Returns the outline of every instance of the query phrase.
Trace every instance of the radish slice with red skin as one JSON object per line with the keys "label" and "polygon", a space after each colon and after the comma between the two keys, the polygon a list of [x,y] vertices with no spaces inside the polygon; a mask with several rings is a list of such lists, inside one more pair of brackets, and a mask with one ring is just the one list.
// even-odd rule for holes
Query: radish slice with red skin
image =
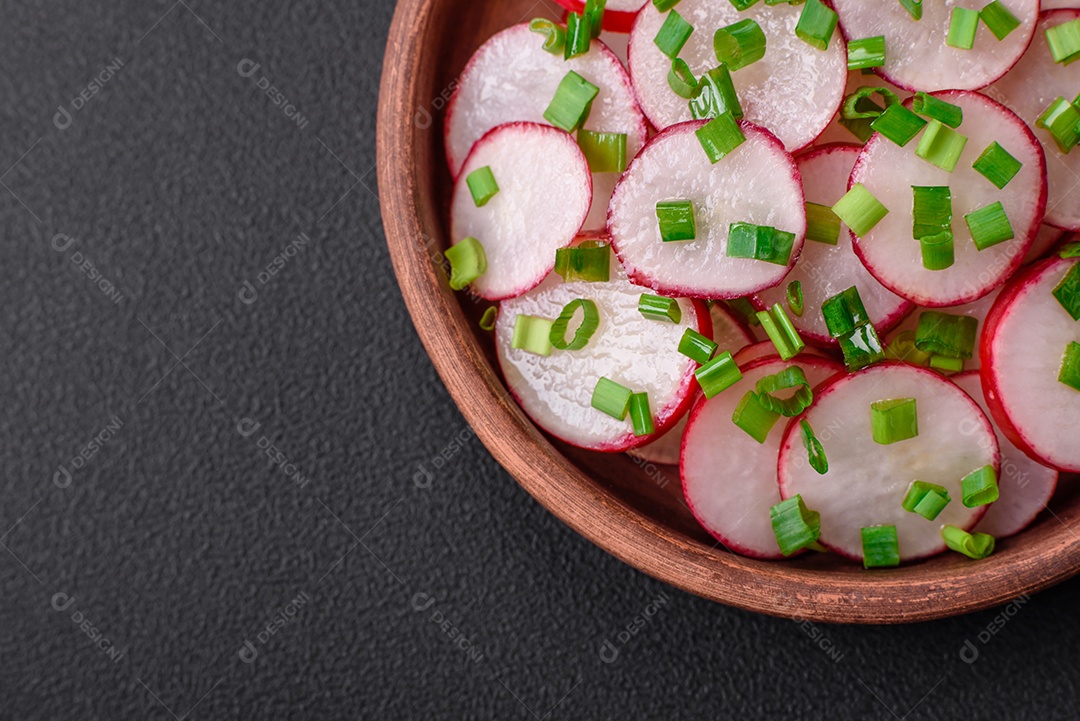
{"label": "radish slice with red skin", "polygon": [[[758,342],[747,346],[733,355],[733,360],[741,367],[762,358],[772,356],[779,357],[775,346],[772,340]],[[799,360],[807,356],[835,360],[830,354],[809,345],[794,357]]]}
{"label": "radish slice with red skin", "polygon": [[843,370],[843,366],[836,361],[807,357],[784,361],[776,357],[766,357],[743,367],[743,379],[712,399],[696,401],[683,440],[680,470],[687,504],[701,525],[729,549],[747,556],[769,559],[783,559],[773,533],[769,509],[781,501],[776,479],[776,463],[784,428],[782,420],[773,427],[764,444],[760,444],[732,422],[733,411],[747,391],[754,389],[758,380],[793,366],[802,368],[810,384],[815,385]]}
{"label": "radish slice with red skin", "polygon": [[916,332],[921,314],[926,311],[935,311],[948,314],[965,316],[977,319],[979,323],[976,333],[976,341],[972,358],[966,359],[964,365],[965,371],[977,370],[980,366],[979,353],[979,340],[984,330],[986,317],[1002,289],[998,288],[987,295],[971,303],[955,306],[940,308],[921,308],[917,307],[890,332],[885,337],[885,344],[891,344],[899,334],[907,331]]}
{"label": "radish slice with red skin", "polygon": [[1021,57],[1031,41],[1039,11],[1039,0],[1001,0],[1002,4],[1022,23],[1000,42],[980,21],[973,49],[952,48],[946,44],[953,7],[963,7],[977,11],[987,4],[984,0],[939,0],[923,2],[922,20],[915,21],[899,1],[868,2],[864,0],[833,0],[832,4],[839,16],[840,26],[847,39],[885,36],[886,58],[884,66],[874,71],[899,87],[929,92],[948,89],[974,90],[987,86],[1005,74]]}
{"label": "radish slice with red skin", "polygon": [[[638,12],[650,0],[608,0],[604,12],[602,26],[605,31],[624,34],[629,33]],[[584,0],[556,0],[560,6],[571,12],[583,13],[585,5]]]}
{"label": "radish slice with red skin", "polygon": [[[643,289],[630,284],[618,264],[612,261],[610,282],[563,282],[554,272],[538,288],[502,303],[495,328],[496,351],[508,387],[522,409],[546,432],[575,446],[606,452],[619,452],[648,443],[666,432],[688,410],[696,385],[694,374],[697,364],[677,351],[679,342],[687,327],[709,336],[712,324],[704,302],[679,299],[682,316],[679,324],[646,319],[637,308]],[[553,351],[547,357],[510,347],[515,320],[519,314],[556,319],[567,303],[579,298],[590,299],[596,304],[600,323],[588,343],[581,351]],[[630,417],[620,421],[591,406],[592,393],[600,377],[606,377],[637,392],[648,392],[656,432],[647,436],[634,437]]]}
{"label": "radish slice with red skin", "polygon": [[1066,231],[1043,223],[1032,245],[1024,259],[1024,266],[1041,259],[1065,237]]}
{"label": "radish slice with red skin", "polygon": [[[789,310],[791,321],[805,341],[827,346],[837,346],[837,341],[830,336],[820,309],[825,300],[853,286],[857,288],[870,319],[879,333],[884,333],[912,310],[914,304],[883,287],[866,269],[854,252],[846,226],[842,226],[838,242],[835,246],[813,241],[806,242],[796,264],[781,284],[758,294],[754,300],[760,311],[781,302],[786,307],[787,285],[795,281],[800,281],[804,302],[804,310],[800,317]],[[810,150],[796,157],[807,201],[831,207],[845,195],[852,168],[861,151],[860,145],[838,144]]]}
{"label": "radish slice with red skin", "polygon": [[[512,123],[493,130],[477,142],[463,166],[463,174],[455,185],[451,208],[451,235],[456,243],[469,236],[477,238],[485,249],[488,270],[469,285],[473,293],[490,300],[499,300],[521,294],[539,284],[554,267],[556,250],[571,243],[585,221],[591,196],[591,176],[586,159],[572,136],[553,127],[531,123]],[[499,191],[483,207],[477,207],[465,180],[470,172],[487,166],[492,169]],[[552,197],[560,199],[558,205],[551,202]]]}
{"label": "radish slice with red skin", "polygon": [[[872,275],[886,288],[924,307],[940,307],[969,303],[997,288],[1020,266],[1039,229],[1046,200],[1045,160],[1038,142],[1020,118],[1000,104],[977,92],[953,91],[933,94],[938,98],[963,108],[964,120],[958,131],[969,139],[952,174],[914,155],[917,138],[903,149],[877,133],[870,138],[855,166],[848,186],[861,183],[891,212],[864,237],[855,237],[855,251]],[[920,245],[912,236],[912,213],[913,197],[911,186],[950,186],[952,199],[955,264],[944,270],[933,271],[923,268]],[[998,201],[1002,202],[1016,238],[980,251],[975,246],[963,216]],[[989,144],[997,141],[1024,166],[1002,191],[971,167],[973,163]]]}
{"label": "radish slice with red skin", "polygon": [[[985,513],[986,506],[967,508],[962,504],[961,478],[987,464],[999,469],[1000,455],[993,428],[982,410],[968,395],[942,376],[928,370],[896,363],[883,363],[850,375],[838,376],[816,390],[814,405],[788,423],[780,450],[778,469],[780,492],[785,499],[801,495],[807,507],[821,514],[821,543],[843,556],[862,561],[861,528],[878,525],[896,525],[901,562],[923,558],[946,550],[940,531],[947,524],[969,531]],[[887,445],[876,444],[871,435],[871,404],[881,399],[916,398],[919,436]],[[952,500],[933,522],[903,509],[902,501],[912,481],[919,480],[945,486]],[[822,444],[828,460],[828,472],[822,475],[810,467],[799,421],[807,419]]]}
{"label": "radish slice with red skin", "polygon": [[[998,478],[1000,498],[991,505],[986,514],[974,528],[974,532],[986,533],[997,538],[1004,538],[1015,534],[1027,527],[1048,504],[1056,488],[1059,475],[1057,471],[1033,460],[1008,441],[994,424],[1002,457],[1000,474]],[[986,414],[990,413],[984,398],[979,372],[970,371],[951,376],[951,380],[974,399]]]}
{"label": "radish slice with red skin", "polygon": [[[449,103],[444,127],[447,158],[452,175],[458,176],[465,158],[475,142],[496,126],[519,121],[549,125],[543,115],[566,73],[573,70],[600,89],[584,127],[591,131],[627,134],[627,159],[636,155],[646,140],[647,126],[634,95],[628,74],[620,61],[601,41],[593,40],[588,54],[569,60],[542,50],[542,38],[529,30],[527,23],[513,26],[494,35],[475,52],[463,71]],[[619,177],[619,173],[598,173],[593,176],[592,211],[585,225],[591,229],[603,229],[610,193]]]}
{"label": "radish slice with red skin", "polygon": [[1047,11],[1057,9],[1073,9],[1080,8],[1080,2],[1077,0],[1041,0],[1040,6],[1042,11]]}
{"label": "radish slice with red skin", "polygon": [[1032,127],[1046,154],[1049,191],[1045,222],[1056,227],[1080,231],[1080,151],[1074,150],[1067,154],[1061,153],[1049,132],[1035,126],[1035,122],[1051,103],[1060,95],[1072,101],[1080,90],[1080,64],[1063,65],[1055,62],[1049,51],[1045,34],[1045,30],[1080,17],[1080,3],[1073,3],[1074,10],[1061,10],[1045,13],[1041,16],[1035,36],[1028,51],[1013,70],[987,90],[987,94],[1011,108]]}
{"label": "radish slice with red skin", "polygon": [[1070,342],[1080,342],[1080,322],[1075,321],[1051,293],[1076,261],[1052,257],[1031,267],[1008,284],[989,313],[980,347],[982,380],[986,399],[995,420],[1006,437],[1033,459],[1063,471],[1080,472],[1080,445],[1077,441],[1077,429],[1080,425],[1080,392],[1057,380],[1064,352]]}
{"label": "radish slice with red skin", "polygon": [[[770,132],[745,122],[739,123],[747,140],[718,162],[712,165],[694,132],[708,121],[694,121],[669,127],[650,140],[623,175],[613,193],[608,215],[608,229],[615,249],[633,282],[673,297],[738,298],[779,283],[796,260],[803,244],[806,222],[802,187],[796,163]],[[770,226],[796,235],[787,266],[758,260],[726,256],[728,226],[735,221]],[[662,242],[655,209],[658,200],[689,199],[694,205],[697,238],[689,241]]]}
{"label": "radish slice with red skin", "polygon": [[[848,72],[847,83],[844,93],[845,98],[860,88],[865,87],[883,87],[892,92],[902,101],[911,96],[911,92],[902,89],[875,75],[864,75],[860,69]],[[834,115],[829,124],[814,142],[813,146],[823,146],[834,143],[860,143],[859,139],[840,122],[842,106]],[[884,104],[881,98],[875,95],[871,99],[880,106]]]}
{"label": "radish slice with red skin", "polygon": [[[748,18],[757,21],[766,37],[767,47],[764,58],[733,73],[732,78],[746,120],[768,127],[792,153],[806,146],[820,134],[840,105],[847,72],[846,49],[838,31],[834,34],[827,51],[819,51],[798,38],[794,32],[802,9],[785,4],[771,6],[761,2],[740,13],[728,0],[681,0],[675,9],[695,28],[679,54],[697,77],[718,65],[713,43],[715,30]],[[667,16],[649,2],[640,12],[631,32],[629,54],[631,78],[643,111],[657,129],[692,119],[687,101],[672,92],[667,80],[672,61],[656,46],[654,40]]]}

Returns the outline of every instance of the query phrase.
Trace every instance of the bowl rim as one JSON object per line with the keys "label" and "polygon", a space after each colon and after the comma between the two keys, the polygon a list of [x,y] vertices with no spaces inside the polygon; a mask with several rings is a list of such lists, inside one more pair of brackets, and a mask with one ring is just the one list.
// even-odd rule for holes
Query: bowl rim
{"label": "bowl rim", "polygon": [[1078,503],[1055,516],[1070,533],[1044,529],[1025,543],[1010,545],[984,561],[956,564],[945,577],[938,568],[916,565],[882,571],[831,571],[741,557],[697,541],[642,514],[568,460],[543,436],[513,401],[478,343],[459,302],[432,261],[442,245],[438,204],[428,201],[435,180],[421,169],[443,161],[427,133],[442,131],[428,110],[433,95],[434,73],[426,72],[421,61],[434,44],[426,41],[445,27],[436,21],[441,0],[398,0],[385,50],[378,105],[377,132],[377,175],[383,222],[394,272],[417,333],[454,402],[490,453],[530,495],[576,532],[625,563],[675,587],[730,606],[796,620],[843,623],[906,623],[954,616],[994,606],[1053,585],[1080,572],[1080,521]]}

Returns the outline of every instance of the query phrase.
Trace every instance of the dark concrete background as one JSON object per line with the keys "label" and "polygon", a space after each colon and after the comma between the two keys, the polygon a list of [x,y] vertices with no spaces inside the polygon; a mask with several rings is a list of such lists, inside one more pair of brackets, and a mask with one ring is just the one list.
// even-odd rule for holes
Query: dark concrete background
{"label": "dark concrete background", "polygon": [[[1079,583],[1073,581],[1010,608],[997,634],[1000,610],[905,628],[818,627],[731,610],[675,591],[627,567],[570,532],[522,492],[473,437],[432,370],[401,302],[384,244],[373,170],[377,86],[392,4],[384,0],[267,2],[261,1],[4,2],[0,36],[2,274],[0,403],[0,719],[672,718],[1049,719],[1075,716]],[[298,108],[299,122],[258,88],[263,76]],[[413,484],[413,475],[441,459],[425,489]],[[961,659],[966,640],[979,654],[974,664]]]}

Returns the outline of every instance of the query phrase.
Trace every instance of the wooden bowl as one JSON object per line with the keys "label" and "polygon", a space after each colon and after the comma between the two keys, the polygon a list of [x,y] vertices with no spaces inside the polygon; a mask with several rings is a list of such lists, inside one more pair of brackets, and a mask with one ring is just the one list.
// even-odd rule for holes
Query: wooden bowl
{"label": "wooden bowl", "polygon": [[683,504],[677,469],[637,463],[627,456],[590,453],[561,444],[542,434],[508,396],[500,378],[490,337],[479,330],[476,322],[486,305],[448,289],[441,249],[447,246],[447,212],[452,184],[445,162],[442,139],[443,111],[466,60],[479,45],[499,29],[555,10],[546,0],[399,0],[385,53],[378,114],[378,181],[387,240],[398,282],[422,342],[460,410],[492,454],[530,494],[573,529],[626,563],[677,587],[725,604],[778,616],[830,622],[893,623],[933,619],[986,608],[1058,583],[1080,571],[1080,504],[1073,484],[1066,479],[1049,509],[1021,536],[1001,541],[992,557],[975,563],[952,552],[893,570],[871,571],[823,554],[782,562],[757,561],[726,552],[700,528]]}

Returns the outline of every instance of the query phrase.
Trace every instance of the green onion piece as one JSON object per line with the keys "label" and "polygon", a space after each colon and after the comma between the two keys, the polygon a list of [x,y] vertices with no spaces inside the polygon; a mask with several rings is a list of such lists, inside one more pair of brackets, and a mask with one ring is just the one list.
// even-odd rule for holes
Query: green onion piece
{"label": "green onion piece", "polygon": [[733,151],[745,141],[745,137],[735,118],[731,112],[725,112],[695,131],[697,137],[711,163],[714,164]]}
{"label": "green onion piece", "polygon": [[735,89],[729,70],[724,64],[703,73],[698,82],[695,93],[689,104],[691,115],[694,119],[715,118],[729,112],[736,120],[743,117],[743,111]]}
{"label": "green onion piece", "polygon": [[1004,189],[1024,165],[1006,151],[1002,146],[995,141],[988,146],[971,166],[999,189]]}
{"label": "green onion piece", "polygon": [[839,123],[855,136],[864,145],[873,134],[872,121],[885,110],[867,97],[856,98],[851,111],[858,117],[847,118],[842,111],[838,119]]}
{"label": "green onion piece", "polygon": [[521,314],[515,317],[513,332],[510,346],[515,349],[520,349],[537,355],[546,356],[551,355],[552,345],[550,339],[553,321],[545,318]]}
{"label": "green onion piece", "polygon": [[995,546],[995,538],[988,534],[979,533],[971,534],[955,526],[947,525],[942,528],[941,535],[948,548],[976,560],[981,560],[992,554]]}
{"label": "green onion piece", "polygon": [[870,321],[869,317],[856,286],[852,286],[841,292],[828,298],[823,302],[821,311],[831,338],[837,338],[850,333],[858,327]]}
{"label": "green onion piece", "polygon": [[650,319],[664,321],[679,324],[682,318],[682,311],[678,301],[673,298],[669,298],[648,294],[642,294],[639,299],[638,309],[642,316]]}
{"label": "green onion piece", "polygon": [[578,144],[586,158],[590,169],[594,173],[614,172],[621,173],[627,168],[627,135],[622,133],[593,132],[582,128],[578,133]]}
{"label": "green onion piece", "polygon": [[653,0],[653,3],[656,9],[660,12],[666,12],[676,6],[680,0]]}
{"label": "green onion piece", "polygon": [[916,480],[910,486],[902,502],[902,506],[905,511],[916,513],[928,520],[933,521],[951,500],[947,489],[939,485]]}
{"label": "green onion piece", "polygon": [[451,267],[451,273],[448,285],[454,290],[461,290],[485,273],[487,269],[487,261],[484,248],[476,238],[469,236],[449,248],[445,252],[445,256]]}
{"label": "green onion piece", "polygon": [[[596,304],[591,300],[579,298],[565,305],[559,316],[553,323],[550,330],[550,342],[553,347],[562,350],[579,350],[585,347],[599,326],[599,315]],[[566,341],[566,334],[570,323],[579,308],[582,310],[582,319],[570,341]]]}
{"label": "green onion piece", "polygon": [[770,509],[770,517],[774,534],[782,555],[788,556],[817,542],[820,536],[820,514],[814,511],[808,511],[800,494],[774,505]]}
{"label": "green onion piece", "polygon": [[964,368],[964,360],[961,358],[954,358],[937,354],[932,354],[929,359],[928,366],[933,369],[939,370],[945,372],[951,372],[955,373],[962,372]]}
{"label": "green onion piece", "polygon": [[777,303],[768,311],[761,311],[756,314],[757,319],[776,348],[781,358],[786,361],[795,356],[805,348],[805,343],[791,322],[781,304]]}
{"label": "green onion piece", "polygon": [[1020,20],[1012,13],[998,0],[994,0],[979,11],[979,16],[996,38],[1000,41],[1006,37],[1021,24]]}
{"label": "green onion piece", "polygon": [[875,227],[888,213],[888,209],[875,198],[861,183],[856,183],[832,208],[833,212],[858,236],[863,236]]}
{"label": "green onion piece", "polygon": [[961,482],[962,496],[962,502],[965,507],[972,508],[989,504],[997,500],[999,496],[999,491],[995,469],[992,465],[987,465],[972,472],[963,478]]}
{"label": "green onion piece", "polygon": [[933,355],[919,350],[915,344],[916,332],[908,330],[897,334],[884,353],[887,358],[902,361],[913,365],[926,366]]}
{"label": "green onion piece", "polygon": [[795,30],[797,37],[813,47],[822,51],[827,50],[831,38],[836,28],[838,21],[838,14],[818,0],[807,0],[802,11]]}
{"label": "green onion piece", "polygon": [[708,399],[713,397],[730,387],[742,379],[741,371],[733,359],[730,352],[726,351],[719,354],[701,366],[695,371],[695,375],[704,395]]}
{"label": "green onion piece", "polygon": [[756,314],[756,309],[750,301],[746,298],[737,298],[726,301],[731,310],[740,316],[745,322],[754,327],[761,325]]}
{"label": "green onion piece", "polygon": [[637,437],[649,435],[655,433],[655,427],[647,393],[644,392],[640,393],[633,393],[630,398],[629,409],[629,414],[632,422],[633,434]]}
{"label": "green onion piece", "polygon": [[[755,389],[759,397],[759,401],[762,406],[785,417],[794,417],[811,405],[814,397],[809,383],[802,368],[798,366],[791,366],[778,373],[763,377],[757,383]],[[786,398],[778,398],[772,395],[779,390],[795,389],[794,394]]]}
{"label": "green onion piece", "polygon": [[899,0],[900,3],[911,16],[911,17],[917,21],[922,19],[923,12],[922,0]]}
{"label": "green onion piece", "polygon": [[886,445],[913,438],[918,437],[917,406],[915,398],[903,398],[876,401],[871,404],[871,426],[873,439],[877,444]]}
{"label": "green onion piece", "polygon": [[823,243],[834,246],[838,244],[840,231],[842,222],[830,207],[814,203],[807,202],[805,206],[807,221],[806,239],[812,241]]}
{"label": "green onion piece", "polygon": [[787,284],[786,293],[788,306],[797,318],[802,316],[804,309],[804,298],[801,281],[795,280]]}
{"label": "green onion piece", "polygon": [[597,39],[601,32],[604,13],[607,0],[586,0],[583,12],[583,17],[589,21],[590,33],[592,39]]}
{"label": "green onion piece", "polygon": [[1060,304],[1074,320],[1080,320],[1080,264],[1073,264],[1060,283],[1051,291]]}
{"label": "green onion piece", "polygon": [[739,11],[743,11],[751,7],[759,1],[757,0],[730,0],[731,4]]}
{"label": "green onion piece", "polygon": [[585,54],[589,51],[592,37],[592,29],[588,18],[578,13],[569,13],[566,18],[567,30],[566,40],[564,48],[564,59],[568,60]]}
{"label": "green onion piece", "polygon": [[938,167],[948,172],[953,172],[967,142],[968,138],[936,120],[931,120],[922,136],[915,152],[917,156]]}
{"label": "green onion piece", "polygon": [[953,7],[946,43],[948,46],[960,49],[972,49],[974,44],[979,20],[979,11],[958,7]]}
{"label": "green onion piece", "polygon": [[815,435],[810,423],[803,418],[800,422],[801,434],[804,446],[808,453],[808,459],[811,466],[819,475],[823,475],[827,473],[829,468],[826,454],[822,445]]}
{"label": "green onion piece", "polygon": [[624,386],[605,377],[600,377],[594,389],[591,400],[591,406],[618,420],[623,420],[629,411],[632,391]]}
{"label": "green onion piece", "polygon": [[499,192],[499,188],[490,166],[484,166],[473,171],[465,178],[476,207],[482,207]]}
{"label": "green onion piece", "polygon": [[554,126],[571,133],[579,129],[589,115],[592,103],[600,89],[587,81],[574,71],[569,71],[561,81],[554,97],[543,114],[544,118]]}
{"label": "green onion piece", "polygon": [[968,359],[973,357],[979,321],[973,317],[928,310],[922,312],[919,318],[914,345],[921,351],[953,358]]}
{"label": "green onion piece", "polygon": [[1045,31],[1045,35],[1053,58],[1056,63],[1067,65],[1080,58],[1080,18],[1060,24]]}
{"label": "green onion piece", "polygon": [[977,249],[981,251],[1005,241],[1013,239],[1015,235],[1008,217],[1001,202],[996,202],[965,215],[965,220]]}
{"label": "green onion piece", "polygon": [[1080,242],[1071,242],[1063,245],[1058,252],[1058,256],[1063,259],[1068,259],[1080,257]]}
{"label": "green onion piece", "polygon": [[884,35],[879,36],[849,40],[847,51],[848,65],[849,70],[874,68],[884,66],[886,58],[886,45]]}
{"label": "green onion piece", "polygon": [[842,336],[838,339],[840,348],[849,371],[853,372],[883,360],[885,356],[880,339],[873,324],[867,323],[860,326],[847,335]]}
{"label": "green onion piece", "polygon": [[687,328],[684,332],[679,344],[678,349],[679,353],[690,358],[700,364],[708,363],[713,353],[717,350],[718,346],[716,343],[691,328]]}
{"label": "green onion piece", "polygon": [[760,444],[764,444],[771,430],[782,415],[764,407],[761,403],[759,396],[753,391],[747,391],[734,410],[732,417],[732,422]]}
{"label": "green onion piece", "polygon": [[912,102],[912,110],[918,114],[939,122],[953,129],[958,128],[963,122],[963,111],[961,107],[945,101],[924,92],[917,92],[914,96]]}
{"label": "green onion piece", "polygon": [[656,212],[661,239],[665,242],[692,240],[696,238],[696,228],[693,203],[689,200],[657,201]]}
{"label": "green onion piece", "polygon": [[529,27],[530,31],[543,35],[545,38],[542,47],[543,50],[552,54],[563,55],[566,41],[566,30],[560,25],[550,20],[543,18],[535,18],[530,22]]}
{"label": "green onion piece", "polygon": [[899,104],[899,99],[897,95],[884,87],[862,86],[845,98],[841,111],[841,117],[850,120],[863,118],[868,119],[876,118],[883,112],[882,108],[870,100],[870,96],[877,95],[881,97],[886,107]]}
{"label": "green onion piece", "polygon": [[693,26],[684,19],[675,9],[669,11],[665,20],[654,40],[657,47],[667,56],[672,59],[676,58],[694,30]]}
{"label": "green onion piece", "polygon": [[1051,104],[1039,117],[1036,121],[1036,126],[1049,131],[1061,153],[1068,154],[1080,141],[1080,109],[1062,97],[1058,97]]}
{"label": "green onion piece", "polygon": [[927,123],[915,113],[902,105],[895,104],[887,107],[884,112],[870,123],[871,129],[880,133],[892,142],[901,147],[905,147]]}
{"label": "green onion piece", "polygon": [[567,282],[579,281],[594,282],[607,282],[610,278],[610,251],[609,244],[599,241],[589,240],[572,247],[557,249],[554,271]]}
{"label": "green onion piece", "polygon": [[494,330],[495,325],[498,315],[498,306],[491,306],[486,309],[479,322],[479,327],[485,331],[490,331]]}
{"label": "green onion piece", "polygon": [[1074,342],[1070,342],[1065,351],[1059,372],[1058,381],[1076,390],[1080,390],[1080,343]]}
{"label": "green onion piece", "polygon": [[934,271],[947,269],[955,264],[955,245],[952,231],[943,231],[934,235],[929,235],[919,238],[922,262],[925,269]]}
{"label": "green onion piece", "polygon": [[668,75],[668,83],[670,88],[679,96],[685,99],[691,99],[697,94],[698,88],[698,81],[693,74],[686,62],[680,58],[677,58],[672,61],[672,65]]}
{"label": "green onion piece", "polygon": [[727,257],[755,259],[779,265],[788,265],[795,238],[794,234],[778,230],[769,226],[761,226],[739,222],[730,224],[726,252]]}
{"label": "green onion piece", "polygon": [[950,232],[952,228],[952,200],[951,191],[948,186],[912,186],[913,196],[913,238],[920,240],[925,237],[938,235],[943,232]]}
{"label": "green onion piece", "polygon": [[897,530],[895,525],[861,527],[862,550],[864,555],[863,562],[864,568],[894,567],[898,566],[900,561]]}
{"label": "green onion piece", "polygon": [[714,51],[718,62],[725,64],[730,71],[735,71],[747,66],[763,58],[766,51],[766,37],[757,22],[752,19],[746,18],[738,22],[719,29],[714,33]]}

